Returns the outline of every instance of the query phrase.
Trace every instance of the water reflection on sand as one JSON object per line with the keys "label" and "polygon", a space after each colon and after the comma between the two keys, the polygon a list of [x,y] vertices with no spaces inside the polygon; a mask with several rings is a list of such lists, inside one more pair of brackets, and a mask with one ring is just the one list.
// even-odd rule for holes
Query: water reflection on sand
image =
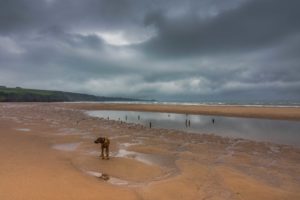
{"label": "water reflection on sand", "polygon": [[161,128],[183,130],[186,132],[205,133],[210,133],[226,137],[236,137],[261,141],[265,141],[291,145],[300,146],[300,122],[296,121],[262,119],[250,118],[229,117],[196,115],[178,114],[170,113],[148,112],[120,111],[100,110],[102,111],[87,111],[88,115],[101,118],[125,122],[128,123],[135,123],[140,124],[146,127],[150,127],[150,121],[152,128]]}
{"label": "water reflection on sand", "polygon": [[58,150],[65,151],[74,151],[80,146],[81,142],[78,142],[74,143],[69,143],[57,144],[53,145],[53,148]]}

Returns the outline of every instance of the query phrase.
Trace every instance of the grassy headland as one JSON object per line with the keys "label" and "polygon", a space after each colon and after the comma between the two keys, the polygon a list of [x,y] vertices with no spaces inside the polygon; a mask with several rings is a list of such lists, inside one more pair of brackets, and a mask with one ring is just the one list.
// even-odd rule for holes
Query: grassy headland
{"label": "grassy headland", "polygon": [[0,102],[61,102],[84,101],[138,101],[138,99],[127,98],[117,97],[107,97],[84,94],[60,91],[43,90],[31,89],[26,89],[18,87],[14,88],[8,88],[4,86],[0,86]]}

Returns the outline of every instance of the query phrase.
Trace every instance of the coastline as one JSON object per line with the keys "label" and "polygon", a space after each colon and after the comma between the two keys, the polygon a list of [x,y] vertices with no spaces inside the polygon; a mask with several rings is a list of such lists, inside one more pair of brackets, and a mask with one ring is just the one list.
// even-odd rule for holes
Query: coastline
{"label": "coastline", "polygon": [[144,104],[128,104],[116,103],[118,104],[110,103],[82,103],[68,103],[64,105],[69,108],[88,110],[113,110],[134,111],[157,112],[188,114],[214,115],[223,116],[237,117],[256,118],[275,119],[300,121],[300,107],[266,107],[250,106],[230,105],[232,106],[226,105],[172,105]]}
{"label": "coastline", "polygon": [[[71,199],[98,199],[169,200],[185,199],[189,200],[200,199],[248,200],[261,199],[269,200],[278,199],[287,199],[296,200],[300,198],[299,190],[300,184],[300,179],[295,175],[300,173],[300,149],[292,146],[260,142],[237,138],[222,137],[211,134],[186,134],[185,132],[166,129],[151,129],[135,124],[127,124],[112,120],[100,119],[86,115],[81,107],[74,108],[69,105],[60,103],[8,103],[0,105],[0,158],[3,162],[0,166],[0,199],[14,200],[29,199],[35,200],[44,199],[54,200]],[[109,137],[111,141],[111,157],[109,161],[99,159],[100,147],[92,142],[99,136]],[[111,179],[106,182],[98,178],[101,173],[107,173]]]}

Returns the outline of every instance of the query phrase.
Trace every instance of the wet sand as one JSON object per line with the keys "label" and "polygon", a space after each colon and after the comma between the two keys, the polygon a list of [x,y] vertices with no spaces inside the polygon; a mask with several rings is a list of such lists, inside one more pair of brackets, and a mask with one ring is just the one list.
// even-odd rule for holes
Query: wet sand
{"label": "wet sand", "polygon": [[[234,199],[300,199],[300,148],[292,146],[253,141],[235,138],[226,138],[205,133],[201,134],[196,134],[164,129],[151,129],[138,125],[91,117],[84,114],[83,109],[100,109],[98,105],[90,104],[2,103],[0,107],[0,199],[10,200],[27,199],[126,199],[143,199],[147,200],[162,199]],[[100,147],[92,142],[99,136],[108,136],[111,140],[111,160],[103,160],[99,158]],[[290,111],[286,115],[285,111],[270,111],[266,113],[276,112],[276,119],[279,115],[287,119],[296,119],[300,112]],[[100,180],[101,173],[107,173],[110,177],[110,181]],[[137,110],[131,105],[125,109]],[[113,106],[107,105],[105,109],[111,109]],[[170,107],[166,110],[160,111],[170,112]],[[176,112],[184,108],[177,108]]]}

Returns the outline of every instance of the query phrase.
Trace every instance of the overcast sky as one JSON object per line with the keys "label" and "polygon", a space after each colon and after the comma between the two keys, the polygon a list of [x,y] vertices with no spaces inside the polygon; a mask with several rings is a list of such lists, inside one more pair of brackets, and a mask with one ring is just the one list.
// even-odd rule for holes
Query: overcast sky
{"label": "overcast sky", "polygon": [[233,101],[246,100],[252,101],[271,100],[283,100],[300,101],[300,0],[126,0],[0,0],[0,84],[6,86],[70,91],[107,96],[117,96],[164,100],[198,101],[205,100],[229,100]]}

